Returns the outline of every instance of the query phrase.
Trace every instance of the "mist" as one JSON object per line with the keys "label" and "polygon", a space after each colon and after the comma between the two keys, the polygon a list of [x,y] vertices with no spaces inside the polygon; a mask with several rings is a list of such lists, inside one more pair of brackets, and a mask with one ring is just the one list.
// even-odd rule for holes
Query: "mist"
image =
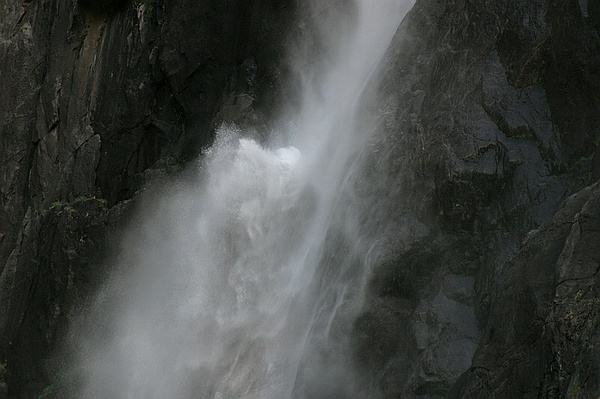
{"label": "mist", "polygon": [[217,129],[215,143],[197,160],[195,177],[145,200],[151,204],[129,226],[116,259],[115,273],[99,293],[93,308],[100,320],[110,314],[109,323],[80,337],[79,360],[85,374],[81,398],[351,398],[372,396],[371,388],[353,365],[350,334],[363,298],[373,243],[359,234],[359,216],[352,200],[353,178],[360,165],[359,154],[375,128],[361,110],[369,86],[396,29],[413,2],[401,0],[361,0],[344,7],[334,7],[323,1],[304,2],[312,21],[309,43],[300,41],[289,52],[289,60],[301,85],[299,107],[288,107],[295,112],[278,116],[277,126],[287,126],[286,130],[272,132],[264,142],[256,142],[240,127],[225,123]]}

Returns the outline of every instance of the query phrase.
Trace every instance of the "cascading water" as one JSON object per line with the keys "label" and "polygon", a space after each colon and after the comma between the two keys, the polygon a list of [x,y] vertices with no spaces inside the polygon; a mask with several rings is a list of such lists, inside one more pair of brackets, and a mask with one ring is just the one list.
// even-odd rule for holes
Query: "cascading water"
{"label": "cascading water", "polygon": [[[345,347],[353,320],[358,310],[368,248],[358,235],[357,221],[341,193],[351,174],[357,154],[369,137],[357,113],[363,90],[412,0],[361,0],[357,2],[351,35],[332,41],[336,47],[324,66],[299,68],[304,84],[301,111],[289,119],[294,120],[293,134],[278,135],[277,141],[287,140],[286,147],[275,149],[273,145],[261,146],[234,126],[221,126],[215,144],[203,155],[202,179],[159,200],[156,210],[130,232],[120,258],[121,270],[128,270],[106,287],[97,303],[107,303],[101,296],[118,296],[114,331],[102,342],[91,342],[85,354],[86,380],[82,398],[259,398],[263,399],[337,397],[363,397],[366,392],[352,373]],[[328,7],[323,0],[312,5],[320,34],[336,31],[336,27],[319,25],[319,9]],[[306,60],[295,60],[298,65],[307,65]]]}

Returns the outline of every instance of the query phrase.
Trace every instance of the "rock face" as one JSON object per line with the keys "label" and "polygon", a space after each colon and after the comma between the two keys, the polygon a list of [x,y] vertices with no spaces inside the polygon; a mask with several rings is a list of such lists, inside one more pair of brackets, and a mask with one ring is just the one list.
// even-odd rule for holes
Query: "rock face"
{"label": "rock face", "polygon": [[[275,90],[275,61],[279,58],[278,40],[266,40],[294,11],[286,2],[252,1],[132,1],[58,0],[27,2],[8,0],[0,4],[0,74],[2,82],[0,110],[0,398],[5,396],[6,381],[10,398],[36,398],[45,387],[49,395],[55,379],[47,362],[50,349],[56,344],[73,314],[101,277],[102,254],[113,224],[120,224],[125,203],[147,180],[177,170],[213,139],[209,128],[221,103],[236,102],[235,91],[256,92]],[[252,96],[241,111],[255,115]],[[263,86],[255,84],[260,77]]]}
{"label": "rock face", "polygon": [[530,233],[518,255],[506,265],[503,277],[493,294],[490,311],[481,344],[475,355],[471,369],[462,377],[456,388],[456,397],[508,397],[515,394],[521,397],[596,397],[600,391],[598,372],[600,368],[599,325],[600,299],[598,295],[600,262],[600,249],[595,243],[600,242],[600,186],[597,182],[569,198],[548,224]]}
{"label": "rock face", "polygon": [[[380,130],[370,144],[362,177],[371,183],[363,193],[364,213],[381,227],[370,235],[381,237],[381,256],[373,270],[364,312],[355,323],[356,358],[385,397],[596,397],[599,389],[599,242],[600,166],[600,5],[593,0],[418,0],[394,39],[376,83],[382,94],[369,106]],[[265,126],[285,90],[286,65],[281,63],[286,31],[297,16],[293,1],[146,0],[142,1],[49,0],[30,2],[6,0],[0,5],[0,260],[0,398],[26,398],[55,395],[62,376],[55,374],[53,349],[65,338],[72,316],[102,280],[104,255],[113,235],[136,204],[130,201],[145,184],[178,170],[212,140],[211,126],[227,119],[254,126]]]}
{"label": "rock face", "polygon": [[[380,100],[370,106],[382,132],[371,144],[375,150],[366,159],[365,181],[380,180],[364,199],[385,238],[380,262],[374,268],[367,309],[356,325],[358,344],[366,370],[376,370],[375,383],[382,388],[382,397],[552,397],[597,395],[598,373],[596,342],[599,325],[592,306],[598,298],[593,277],[599,265],[593,226],[597,217],[592,198],[596,189],[587,188],[561,206],[571,194],[598,180],[599,94],[600,40],[596,5],[577,1],[466,1],[420,0],[406,18],[390,48],[379,78]],[[398,209],[393,216],[376,209]],[[586,228],[576,221],[584,217]]]}

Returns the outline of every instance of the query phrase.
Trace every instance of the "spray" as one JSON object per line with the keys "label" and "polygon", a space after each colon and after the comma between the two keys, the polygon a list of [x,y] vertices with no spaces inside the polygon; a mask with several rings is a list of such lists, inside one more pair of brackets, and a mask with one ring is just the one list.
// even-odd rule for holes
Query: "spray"
{"label": "spray", "polygon": [[303,85],[301,106],[297,114],[280,116],[294,121],[293,134],[284,134],[288,143],[277,148],[272,144],[260,145],[235,126],[221,125],[214,145],[203,154],[201,178],[156,200],[157,204],[130,229],[118,261],[121,272],[102,292],[97,305],[113,308],[113,330],[103,342],[85,342],[84,366],[87,377],[82,398],[240,398],[261,399],[347,397],[365,397],[365,391],[353,372],[347,348],[349,330],[359,308],[369,243],[357,235],[357,220],[342,193],[357,166],[357,155],[369,137],[368,123],[360,119],[359,103],[397,27],[413,2],[400,0],[362,0],[353,5],[352,28],[336,38],[335,18],[325,1],[306,2],[318,36],[323,40],[326,61],[312,65],[301,57],[311,53],[300,43],[293,61]]}

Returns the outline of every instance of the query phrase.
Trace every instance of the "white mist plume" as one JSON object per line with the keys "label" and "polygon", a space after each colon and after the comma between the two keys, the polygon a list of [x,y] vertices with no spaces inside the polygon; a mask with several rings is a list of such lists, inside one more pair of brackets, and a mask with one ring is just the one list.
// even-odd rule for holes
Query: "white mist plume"
{"label": "white mist plume", "polygon": [[[356,110],[362,92],[412,1],[395,0],[362,0],[356,3],[356,17],[350,35],[337,45],[325,68],[300,67],[305,83],[300,114],[293,117],[297,124],[286,148],[264,148],[233,126],[220,127],[214,146],[204,155],[203,180],[160,199],[153,213],[145,216],[127,235],[119,265],[129,271],[104,290],[105,296],[119,292],[113,330],[106,342],[91,342],[85,355],[86,379],[83,398],[254,398],[258,399],[313,398],[322,395],[356,395],[342,354],[327,361],[319,357],[327,343],[337,310],[354,306],[348,302],[357,296],[355,283],[333,276],[326,291],[319,289],[319,280],[327,235],[344,234],[352,238],[354,216],[343,211],[344,202],[339,194],[355,156],[369,136],[357,126]],[[326,2],[312,4],[316,22]],[[322,32],[335,31],[335,26],[318,25]],[[318,302],[333,301],[331,306]],[[307,60],[296,60],[300,66]]]}

